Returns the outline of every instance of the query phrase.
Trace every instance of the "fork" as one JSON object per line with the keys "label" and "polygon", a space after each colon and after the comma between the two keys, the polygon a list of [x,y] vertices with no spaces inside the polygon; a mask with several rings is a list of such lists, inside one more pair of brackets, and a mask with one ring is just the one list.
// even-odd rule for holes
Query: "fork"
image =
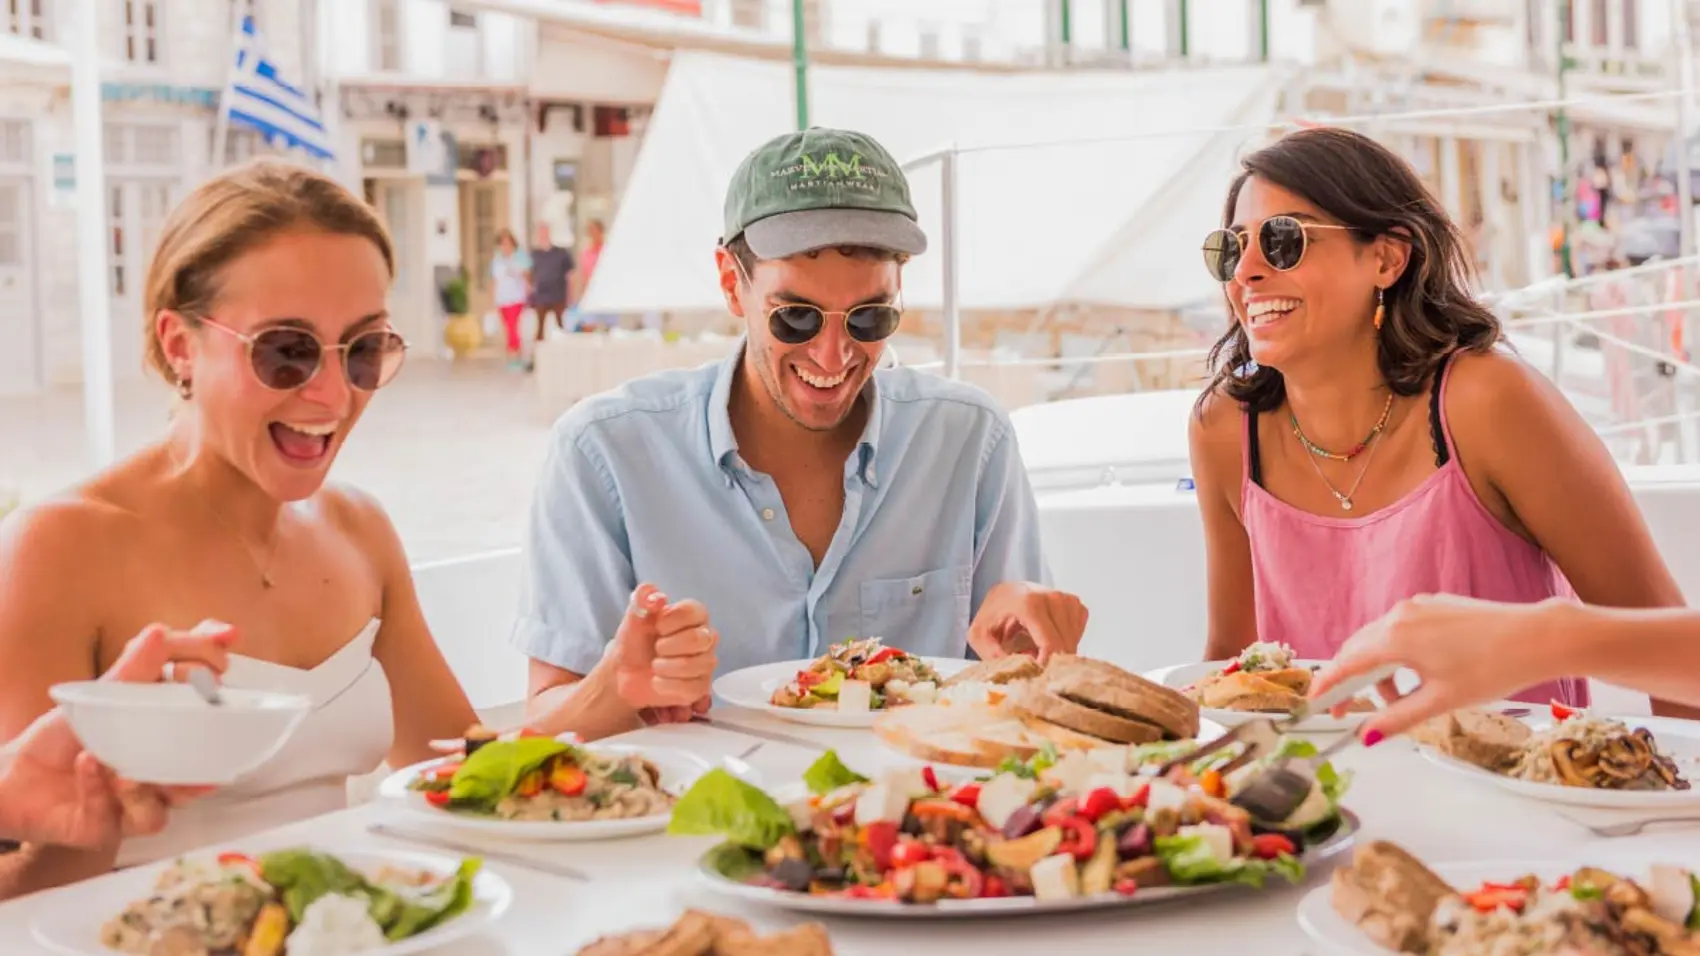
{"label": "fork", "polygon": [[[1238,743],[1247,745],[1234,759],[1216,769],[1224,775],[1262,756],[1276,747],[1284,734],[1314,714],[1325,713],[1397,673],[1399,665],[1389,664],[1341,682],[1319,697],[1302,700],[1287,716],[1278,720],[1266,717],[1245,721],[1211,742],[1159,765],[1158,776],[1165,775],[1175,767],[1190,764],[1203,757]],[[1341,744],[1337,741],[1331,752]]]}
{"label": "fork", "polygon": [[1597,824],[1589,823],[1566,814],[1566,818],[1599,836],[1608,838],[1635,835],[1651,825],[1685,823],[1700,823],[1700,816],[1660,817],[1641,819],[1609,824]]}

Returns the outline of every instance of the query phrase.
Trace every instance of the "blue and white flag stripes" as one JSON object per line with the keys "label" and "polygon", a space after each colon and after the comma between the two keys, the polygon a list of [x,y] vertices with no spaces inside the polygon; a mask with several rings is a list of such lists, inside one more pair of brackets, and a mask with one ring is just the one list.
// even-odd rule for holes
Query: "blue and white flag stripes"
{"label": "blue and white flag stripes", "polygon": [[320,159],[335,159],[332,142],[311,96],[282,79],[276,65],[266,56],[252,16],[242,19],[241,32],[237,39],[235,68],[225,94],[229,121],[257,130],[269,139],[297,147]]}

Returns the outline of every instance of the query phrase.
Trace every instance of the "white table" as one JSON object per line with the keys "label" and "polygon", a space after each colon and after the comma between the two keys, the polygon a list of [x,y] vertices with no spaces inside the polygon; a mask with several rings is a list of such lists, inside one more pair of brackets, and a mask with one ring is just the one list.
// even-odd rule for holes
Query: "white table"
{"label": "white table", "polygon": [[[1426,761],[1395,740],[1370,751],[1351,751],[1339,761],[1357,774],[1345,803],[1363,819],[1366,838],[1392,838],[1433,864],[1477,860],[1559,860],[1636,870],[1651,862],[1700,863],[1700,829],[1653,828],[1639,836],[1612,840],[1595,838],[1548,807],[1464,782]],[[1070,956],[1124,956],[1133,949],[1193,956],[1312,953],[1292,914],[1303,893],[1327,880],[1323,868],[1313,868],[1302,888],[1273,884],[1264,891],[1232,891],[1202,900],[1087,914],[977,922],[826,920],[836,952],[844,956],[879,956],[891,952],[1031,956],[1066,935]],[[511,882],[517,898],[507,915],[477,938],[439,950],[459,956],[569,956],[598,935],[670,923],[687,905],[743,917],[760,927],[773,930],[809,919],[783,911],[747,907],[712,894],[695,876],[693,860],[715,840],[659,836],[598,843],[490,844],[491,848],[566,863],[594,877],[588,884],[499,862],[485,864]],[[793,780],[819,754],[713,727],[691,725],[648,729],[624,738],[626,742],[683,747],[710,759],[739,754],[763,743],[748,759],[771,786]],[[230,847],[261,850],[309,842],[338,851],[390,848],[442,852],[371,835],[364,828],[384,816],[381,806],[371,804],[254,836]],[[836,750],[854,768],[875,770],[905,762],[861,732],[802,727],[731,709],[716,709],[714,717],[817,741]],[[29,935],[35,896],[0,905],[0,951],[9,955],[40,952]]]}

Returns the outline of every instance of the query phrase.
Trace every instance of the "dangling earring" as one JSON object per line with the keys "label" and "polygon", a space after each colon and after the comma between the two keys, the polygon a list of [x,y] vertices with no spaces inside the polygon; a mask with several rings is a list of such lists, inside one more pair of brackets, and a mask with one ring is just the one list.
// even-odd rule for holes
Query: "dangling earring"
{"label": "dangling earring", "polygon": [[192,396],[192,384],[190,379],[186,378],[181,378],[177,384],[176,390],[179,397],[184,400],[189,400]]}
{"label": "dangling earring", "polygon": [[1385,315],[1384,296],[1384,290],[1378,287],[1377,292],[1377,304],[1373,319],[1374,328],[1379,331],[1383,324]]}

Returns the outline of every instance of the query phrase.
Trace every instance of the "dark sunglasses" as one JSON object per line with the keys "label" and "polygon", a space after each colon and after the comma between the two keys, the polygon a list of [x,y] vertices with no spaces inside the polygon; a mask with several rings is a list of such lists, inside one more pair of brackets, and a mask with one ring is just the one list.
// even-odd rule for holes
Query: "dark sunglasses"
{"label": "dark sunglasses", "polygon": [[202,323],[236,337],[245,344],[252,369],[260,383],[267,388],[280,391],[294,390],[309,383],[322,368],[327,353],[343,352],[343,369],[350,386],[365,391],[374,391],[391,382],[403,363],[407,346],[405,341],[393,331],[378,329],[360,333],[345,343],[326,346],[311,331],[287,326],[268,328],[256,334],[243,333],[201,316]]}
{"label": "dark sunglasses", "polygon": [[[843,317],[848,335],[854,340],[864,343],[876,343],[896,333],[901,321],[903,311],[897,303],[875,303],[856,306],[845,312],[828,311],[812,304],[790,304],[778,306],[770,310],[767,315],[770,332],[777,341],[789,345],[799,345],[809,342],[821,332],[828,317]],[[734,255],[733,263],[746,286],[752,282]]]}
{"label": "dark sunglasses", "polygon": [[[1304,222],[1292,216],[1278,215],[1265,220],[1257,228],[1258,250],[1269,266],[1277,271],[1290,271],[1300,264],[1307,248],[1307,229],[1353,230],[1351,226]],[[1206,238],[1202,249],[1207,270],[1217,282],[1231,281],[1245,253],[1245,237],[1243,233],[1224,228],[1213,230]]]}
{"label": "dark sunglasses", "polygon": [[893,335],[901,322],[902,310],[894,304],[871,304],[857,306],[845,312],[826,311],[814,305],[790,304],[775,307],[768,312],[768,322],[772,336],[784,344],[797,345],[809,342],[821,332],[828,317],[843,317],[848,335],[854,340],[865,343],[879,342]]}

